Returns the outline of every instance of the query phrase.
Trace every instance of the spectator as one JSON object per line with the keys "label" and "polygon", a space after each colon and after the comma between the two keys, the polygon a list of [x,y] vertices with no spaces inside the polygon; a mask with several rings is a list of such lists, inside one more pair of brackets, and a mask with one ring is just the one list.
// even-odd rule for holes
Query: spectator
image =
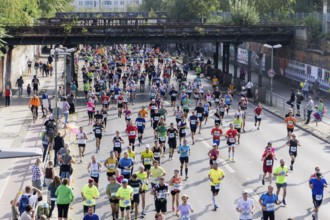
{"label": "spectator", "polygon": [[308,80],[305,80],[304,84],[303,84],[302,88],[304,99],[306,99],[307,101],[308,97],[309,87]]}
{"label": "spectator", "polygon": [[68,122],[69,122],[68,120],[69,114],[70,104],[68,103],[66,98],[63,98],[62,103],[63,103],[62,110],[64,117],[64,127],[65,129]]}
{"label": "spectator", "polygon": [[313,94],[315,99],[318,100],[319,99],[318,95],[319,97],[318,91],[319,93],[319,83],[320,85],[318,78],[314,78],[316,79],[314,80],[312,90],[313,88]]}
{"label": "spectator", "polygon": [[56,201],[58,210],[58,219],[61,220],[63,219],[66,220],[68,219],[68,212],[70,203],[72,203],[74,198],[74,195],[71,187],[68,186],[69,180],[65,178],[62,181],[62,183],[57,189],[55,193],[56,197],[57,197]]}
{"label": "spectator", "polygon": [[16,86],[18,87],[19,97],[23,94],[23,87],[24,81],[21,75],[16,81]]}
{"label": "spectator", "polygon": [[5,99],[5,104],[6,108],[8,106],[9,108],[10,104],[10,103],[12,95],[12,91],[9,86],[10,85],[6,85],[5,90],[4,88],[3,92]]}
{"label": "spectator", "polygon": [[51,218],[53,210],[54,210],[55,206],[55,202],[57,199],[57,197],[55,193],[57,189],[61,184],[61,181],[59,176],[55,176],[52,182],[48,186],[48,202],[50,205],[50,209],[49,216],[47,217]]}
{"label": "spectator", "polygon": [[55,176],[55,170],[53,166],[53,161],[48,161],[47,167],[44,169],[45,177],[45,183],[47,188],[52,181],[53,183],[53,180]]}
{"label": "spectator", "polygon": [[248,81],[247,85],[246,83],[247,94],[247,98],[252,98],[252,91],[253,83],[250,81]]}
{"label": "spectator", "polygon": [[68,97],[68,102],[70,106],[69,110],[69,114],[74,114],[75,112],[75,101],[76,99],[75,94],[76,93],[72,92],[71,93]]}
{"label": "spectator", "polygon": [[69,181],[70,179],[71,174],[72,170],[72,166],[71,165],[73,161],[73,159],[71,155],[71,151],[68,147],[68,145],[66,142],[65,147],[65,148],[60,150],[58,154],[60,163],[61,163],[60,168],[60,175],[62,179],[65,178],[67,178]]}
{"label": "spectator", "polygon": [[39,66],[40,66],[39,62],[37,59],[34,64],[35,74],[36,75],[38,75]]}
{"label": "spectator", "polygon": [[34,216],[35,212],[35,211],[32,207],[31,205],[27,205],[25,208],[25,210],[22,214],[20,218],[20,220],[35,220]]}
{"label": "spectator", "polygon": [[309,124],[312,112],[313,112],[314,107],[314,103],[310,95],[308,98],[308,102],[305,107],[307,111],[307,119],[305,123],[305,124]]}
{"label": "spectator", "polygon": [[10,201],[12,216],[12,218],[11,216],[12,220],[18,220],[20,216],[19,213],[19,211],[16,205],[16,202],[20,194],[20,192],[17,192],[17,193],[14,199]]}
{"label": "spectator", "polygon": [[42,190],[41,177],[42,179],[42,171],[40,167],[41,162],[42,161],[38,158],[35,163],[32,167],[32,186],[39,189],[40,190]]}
{"label": "spectator", "polygon": [[58,153],[60,150],[61,149],[65,147],[64,142],[64,138],[66,135],[66,129],[65,132],[62,136],[60,132],[58,132],[54,139],[54,148],[53,146],[54,152],[54,166],[55,168],[58,164]]}
{"label": "spectator", "polygon": [[29,59],[28,58],[27,64],[28,70],[28,74],[31,74],[32,61]]}
{"label": "spectator", "polygon": [[300,107],[301,103],[304,99],[304,97],[300,91],[298,90],[300,89],[297,89],[296,98],[296,103],[297,111],[296,116],[300,116]]}

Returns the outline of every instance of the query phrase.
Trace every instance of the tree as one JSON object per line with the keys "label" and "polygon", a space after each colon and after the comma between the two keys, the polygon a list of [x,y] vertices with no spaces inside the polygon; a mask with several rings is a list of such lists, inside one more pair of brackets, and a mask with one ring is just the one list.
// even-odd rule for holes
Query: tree
{"label": "tree", "polygon": [[164,0],[143,0],[142,3],[142,5],[140,7],[140,11],[144,11],[147,12],[151,11],[152,8],[155,11],[161,11],[163,10],[163,6]]}
{"label": "tree", "polygon": [[[247,1],[250,6],[252,6],[253,4],[260,16],[270,16],[268,15],[274,16],[272,15],[286,16],[290,13],[294,13],[294,7],[296,3],[296,0],[257,0],[259,1],[253,0],[243,0],[244,2]],[[238,1],[243,1],[241,0],[235,0]]]}
{"label": "tree", "polygon": [[39,0],[38,3],[39,1],[38,7],[41,13],[41,17],[52,17],[54,16],[56,12],[70,11],[72,10],[72,6],[70,6],[70,3],[74,0]]}
{"label": "tree", "polygon": [[212,12],[216,11],[219,7],[220,1],[218,0],[203,0],[205,1],[197,0],[166,0],[164,3],[166,10],[171,18],[175,20],[184,21],[190,21],[194,19],[199,19],[208,18]]}
{"label": "tree", "polygon": [[5,29],[1,28],[0,29],[0,57],[4,56],[4,54],[2,50],[2,48],[5,48],[7,43],[3,40],[3,38],[7,38],[11,36],[7,35]]}
{"label": "tree", "polygon": [[248,1],[232,1],[231,4],[231,12],[232,22],[236,25],[254,25],[258,23],[259,23],[260,20],[258,12],[257,12],[255,7],[247,2]]}

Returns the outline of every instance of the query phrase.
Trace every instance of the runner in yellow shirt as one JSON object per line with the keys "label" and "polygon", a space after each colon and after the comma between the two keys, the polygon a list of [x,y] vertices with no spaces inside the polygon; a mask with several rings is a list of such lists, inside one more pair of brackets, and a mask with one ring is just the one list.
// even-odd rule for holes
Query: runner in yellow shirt
{"label": "runner in yellow shirt", "polygon": [[128,180],[123,178],[122,185],[118,190],[116,194],[116,195],[119,199],[119,205],[121,212],[121,219],[125,219],[125,212],[126,210],[126,215],[128,220],[132,219],[130,218],[131,200],[133,199],[133,195],[134,191],[132,187],[128,185]]}
{"label": "runner in yellow shirt", "polygon": [[118,165],[118,161],[116,157],[115,156],[113,151],[110,152],[110,156],[109,158],[105,160],[104,165],[107,169],[107,173],[108,181],[110,181],[110,177],[114,175],[115,175],[115,170],[116,170]]}
{"label": "runner in yellow shirt", "polygon": [[283,159],[280,160],[280,165],[276,167],[273,173],[276,178],[276,183],[277,189],[276,194],[278,197],[281,188],[283,188],[283,198],[282,202],[285,206],[286,205],[285,196],[286,198],[286,193],[287,181],[286,177],[288,176],[288,170],[289,170],[287,166],[285,166],[285,163]]}
{"label": "runner in yellow shirt", "polygon": [[91,177],[88,181],[88,184],[85,184],[82,189],[81,194],[81,195],[83,199],[83,208],[84,214],[87,214],[88,212],[88,207],[93,206],[95,211],[96,198],[97,200],[100,196],[100,194],[97,188],[94,184],[94,181]]}
{"label": "runner in yellow shirt", "polygon": [[144,166],[140,166],[138,172],[136,172],[137,178],[141,180],[143,184],[142,187],[141,195],[142,205],[142,213],[141,213],[144,217],[145,213],[145,206],[146,202],[145,201],[145,194],[147,190],[148,178],[148,173],[144,171]]}
{"label": "runner in yellow shirt", "polygon": [[225,176],[225,174],[223,170],[219,168],[218,167],[218,163],[213,163],[213,167],[208,173],[208,177],[211,182],[210,182],[212,194],[212,199],[214,207],[214,210],[215,212],[218,207],[218,206],[216,203],[215,197],[218,195],[220,189],[220,185],[221,181]]}
{"label": "runner in yellow shirt", "polygon": [[146,118],[148,114],[148,112],[149,111],[145,110],[145,106],[142,106],[142,109],[138,112],[139,116],[141,114],[143,118]]}
{"label": "runner in yellow shirt", "polygon": [[149,179],[150,170],[154,155],[152,151],[151,152],[150,147],[148,143],[145,150],[141,152],[141,160],[143,165],[144,165],[146,173],[147,171],[148,173],[148,177]]}

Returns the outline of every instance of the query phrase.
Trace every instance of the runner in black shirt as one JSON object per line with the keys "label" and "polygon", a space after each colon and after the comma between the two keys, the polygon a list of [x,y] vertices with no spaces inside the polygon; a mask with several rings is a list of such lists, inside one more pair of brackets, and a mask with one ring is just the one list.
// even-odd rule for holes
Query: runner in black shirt
{"label": "runner in black shirt", "polygon": [[102,125],[100,120],[97,120],[95,124],[93,126],[93,131],[95,136],[96,142],[96,152],[97,154],[100,149],[100,147],[102,136],[102,132],[104,128]]}
{"label": "runner in black shirt", "polygon": [[177,143],[176,137],[178,136],[178,131],[175,127],[174,129],[174,124],[172,123],[171,122],[170,127],[167,131],[168,141],[169,149],[170,147],[169,154],[169,160],[172,160],[173,158],[174,149],[176,149]]}
{"label": "runner in black shirt", "polygon": [[133,189],[133,201],[132,199],[131,204],[132,210],[131,211],[132,213],[135,208],[135,219],[137,219],[138,213],[138,208],[140,201],[140,194],[142,191],[142,186],[143,184],[141,180],[139,179],[137,179],[137,175],[136,174],[132,174],[132,176],[130,180],[128,181],[128,185],[130,185]]}
{"label": "runner in black shirt", "polygon": [[199,134],[201,134],[201,130],[202,122],[204,118],[204,109],[202,103],[198,103],[200,104],[195,108],[196,113],[197,111],[197,116],[199,120]]}

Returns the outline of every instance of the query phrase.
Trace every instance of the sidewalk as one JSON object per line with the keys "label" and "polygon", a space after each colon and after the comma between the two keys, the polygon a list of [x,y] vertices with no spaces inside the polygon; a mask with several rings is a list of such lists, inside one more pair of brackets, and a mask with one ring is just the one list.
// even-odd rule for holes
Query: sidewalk
{"label": "sidewalk", "polygon": [[[283,83],[274,79],[273,82],[273,106],[267,105],[266,103],[269,103],[270,92],[267,92],[266,97],[267,102],[262,104],[264,109],[269,112],[279,117],[284,119],[285,114],[288,113],[290,106],[285,102],[290,99],[291,89],[292,87],[296,93],[297,89],[302,90],[296,86]],[[318,122],[317,127],[312,115],[311,117],[311,122],[307,125],[304,124],[306,120],[304,116],[304,108],[308,101],[304,100],[301,105],[300,109],[301,113],[301,117],[296,117],[297,121],[297,127],[298,127],[328,143],[330,143],[330,115],[329,110],[323,118],[321,122]],[[265,90],[270,90],[270,79],[267,75],[263,75],[262,85],[267,89]],[[258,84],[258,73],[252,72],[251,80],[256,88]],[[330,99],[323,99],[324,106],[328,111],[330,108]],[[229,71],[232,75],[234,71],[234,66],[231,63],[230,65]],[[182,59],[176,59],[178,63],[182,63]],[[319,104],[317,100],[313,99],[315,105]],[[219,64],[220,68],[222,65],[221,60]],[[254,102],[253,98],[249,101]],[[240,90],[240,87],[235,89]],[[246,78],[247,81],[247,75]]]}
{"label": "sidewalk", "polygon": [[[42,149],[41,137],[40,137],[45,119],[41,118],[41,108],[39,111],[39,116],[35,124],[32,123],[32,115],[27,106],[27,104],[30,98],[26,94],[26,90],[25,88],[22,97],[18,97],[17,87],[14,87],[12,101],[10,107],[4,107],[4,98],[1,96],[0,107],[1,120],[0,123],[0,129],[1,147],[12,148],[34,148],[39,150]],[[0,190],[0,210],[3,210],[2,215],[0,215],[0,219],[11,219],[11,211],[9,203],[10,200],[14,199],[18,191],[23,191],[25,186],[31,185],[31,167],[37,158],[27,157],[25,158],[21,158],[3,159],[0,168],[0,185],[2,186]],[[51,97],[54,91],[55,82],[54,77],[41,77],[39,78],[41,86],[39,91],[43,89],[47,91],[48,95]],[[24,75],[24,89],[27,84],[31,82],[33,75]],[[64,64],[61,59],[58,63],[58,72],[62,71]],[[43,189],[43,200],[47,202],[47,189]],[[71,132],[67,132],[66,141],[72,141]],[[54,213],[54,217],[56,217],[58,213]],[[59,86],[63,83],[59,81]],[[57,169],[55,173],[59,173]]]}

